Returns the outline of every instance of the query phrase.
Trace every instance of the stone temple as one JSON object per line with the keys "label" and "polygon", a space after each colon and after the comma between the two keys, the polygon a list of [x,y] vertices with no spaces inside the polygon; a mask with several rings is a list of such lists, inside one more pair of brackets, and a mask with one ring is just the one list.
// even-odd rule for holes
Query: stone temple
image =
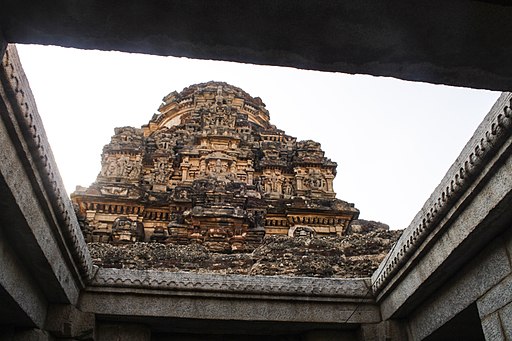
{"label": "stone temple", "polygon": [[315,235],[342,235],[352,220],[357,218],[359,213],[353,204],[337,199],[333,187],[337,164],[326,157],[319,143],[311,140],[299,141],[271,124],[269,114],[260,98],[251,96],[241,89],[222,82],[210,82],[190,86],[179,93],[173,92],[164,97],[158,113],[145,125],[139,129],[131,127],[116,128],[110,143],[104,146],[100,171],[95,182],[88,188],[79,187],[71,196],[87,241],[122,243],[141,241],[158,241],[179,244],[200,243],[212,251],[250,251],[259,245],[264,235],[310,236]]}
{"label": "stone temple", "polygon": [[[147,219],[129,212],[158,208],[157,194],[165,196],[167,192],[143,183],[147,153],[151,124],[136,138],[146,142],[138,153],[129,148],[122,154],[127,162],[121,173],[108,179],[108,167],[95,185],[74,198],[84,211],[78,218],[66,193],[33,95],[14,46],[6,43],[20,41],[41,43],[40,34],[53,44],[80,47],[80,42],[96,42],[95,48],[122,50],[124,41],[140,48],[171,46],[176,47],[153,37],[178,37],[174,28],[181,27],[188,33],[190,47],[196,51],[208,49],[200,40],[201,27],[207,28],[208,40],[223,59],[230,59],[226,51],[233,52],[243,61],[250,62],[247,47],[232,41],[237,35],[229,35],[229,51],[224,42],[211,37],[216,27],[208,21],[218,2],[209,2],[205,14],[192,21],[185,10],[173,18],[177,26],[162,20],[147,20],[151,1],[130,10],[78,3],[47,5],[44,9],[21,2],[1,3],[0,32],[0,117],[0,253],[0,339],[13,341],[96,340],[297,340],[379,340],[512,340],[512,136],[512,93],[506,92],[499,97],[432,193],[374,272],[354,278],[333,278],[245,275],[98,266],[81,230],[95,230],[94,219],[87,226],[85,213],[108,225],[115,225],[120,240],[141,236],[143,226],[149,240],[153,231]],[[268,22],[282,24],[291,18],[287,7],[279,7],[261,2],[250,6],[268,6],[263,16],[256,16],[243,5],[230,7],[229,15],[214,16],[222,28],[233,28],[233,22],[248,13],[259,25],[250,25],[244,20],[240,37],[257,47],[254,51],[276,51],[261,47],[277,41],[266,35],[264,40],[249,39],[242,31],[266,26]],[[426,4],[405,5],[401,3],[393,6],[414,6],[413,14],[425,19],[481,18],[487,23],[501,22],[480,14],[486,8],[508,24],[505,7],[489,2],[458,4],[445,13],[444,3],[427,4],[436,10],[425,10]],[[498,50],[485,48],[486,58],[467,52],[462,60],[449,52],[451,66],[437,69],[469,80],[472,69],[492,84],[498,84],[467,60],[472,57],[491,62],[504,72],[509,64],[503,63]],[[373,24],[372,14],[396,24],[396,17],[386,16],[384,11],[358,11],[352,6],[341,17],[348,23]],[[379,24],[378,29],[387,37],[380,41],[396,52],[396,40],[412,32],[428,42],[433,32],[424,24],[429,34],[424,34],[410,26],[400,28],[398,36]],[[340,44],[348,40],[329,34],[338,43],[330,46],[346,53],[355,53],[371,74],[376,64],[368,62],[360,35],[354,35],[359,43],[343,50]],[[308,46],[322,52],[321,39],[305,40],[302,35],[290,36],[291,25],[284,24],[275,34],[286,32],[288,47]],[[307,4],[293,2],[294,8],[302,8],[305,15],[292,17],[330,22],[338,14],[320,3],[314,5],[335,14],[311,16]],[[275,207],[266,206],[264,229],[270,228],[269,220],[279,200],[266,193],[260,179],[260,198]],[[91,243],[119,249],[143,245],[157,249],[171,249],[172,244],[150,243],[123,244]],[[400,70],[417,70],[416,74],[426,78],[425,64],[400,58]],[[189,213],[172,224],[184,224],[204,217],[193,213],[194,202],[188,202]],[[127,213],[121,204],[129,202],[130,189],[144,199]],[[81,13],[95,22],[63,21],[62,13]],[[109,223],[103,202],[102,197],[110,200],[119,219]],[[299,238],[272,235],[264,240],[277,239],[322,241],[341,237]],[[253,164],[253,181],[263,177],[261,154]],[[250,253],[210,253],[215,256],[240,260]],[[128,161],[137,159],[142,158],[130,184]],[[123,31],[124,40],[114,39],[116,32],[102,29],[101,22]],[[358,249],[352,248],[338,259],[342,265],[348,257],[359,258]],[[109,183],[121,193],[126,189],[127,196],[101,193]],[[312,201],[335,201],[334,197],[315,198],[311,189],[311,195],[294,195]],[[418,39],[401,39],[415,56]],[[279,65],[278,57],[299,58],[295,53],[273,54],[272,64]],[[155,5],[155,13],[171,17],[172,11]],[[326,32],[313,25],[300,25],[308,32]],[[399,75],[388,63],[377,63],[392,74]],[[247,212],[247,231],[257,226]],[[198,249],[206,247],[195,243],[175,248]],[[221,94],[228,104],[228,85],[222,85]],[[236,215],[209,218],[236,221]],[[136,18],[151,26],[133,25]],[[353,223],[345,231],[345,236],[358,225]],[[285,205],[288,216],[293,217],[292,208]],[[167,204],[169,214],[177,201]],[[301,208],[312,217],[314,209]],[[152,31],[158,22],[166,27]],[[354,31],[340,29],[347,37]],[[422,24],[422,20],[408,20],[412,24]],[[105,163],[112,151],[106,148]],[[170,183],[170,196],[177,192]],[[157,116],[152,122],[155,127],[160,123]],[[205,211],[214,206],[198,205]],[[289,250],[280,248],[285,259]],[[442,44],[437,51],[453,46]],[[176,252],[176,258],[183,258],[183,252]],[[326,52],[312,56],[332,56]],[[439,56],[434,48],[431,58]],[[194,158],[189,155],[190,170]],[[215,98],[218,84],[213,86]]]}
{"label": "stone temple", "polygon": [[311,70],[358,73],[466,87],[511,91],[512,80],[512,34],[511,7],[504,1],[345,2],[269,1],[226,2],[227,1],[128,1],[121,7],[116,2],[62,1],[49,2],[3,1],[0,5],[0,177],[0,338],[8,340],[228,340],[482,340],[512,340],[512,143],[512,93],[504,92],[486,115],[411,222],[373,274],[359,278],[329,278],[220,275],[95,267],[59,173],[30,87],[13,43],[45,44],[79,48],[124,51],[303,68]]}

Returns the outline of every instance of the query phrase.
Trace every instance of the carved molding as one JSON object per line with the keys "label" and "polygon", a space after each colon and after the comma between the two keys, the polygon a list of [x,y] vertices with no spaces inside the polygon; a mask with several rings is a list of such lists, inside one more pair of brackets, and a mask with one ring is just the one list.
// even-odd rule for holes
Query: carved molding
{"label": "carved molding", "polygon": [[347,279],[325,278],[296,277],[260,276],[202,274],[179,272],[168,272],[152,270],[138,270],[103,268],[98,268],[90,283],[90,287],[129,288],[180,291],[229,293],[283,295],[322,297],[364,298],[373,299],[369,292],[369,279]]}

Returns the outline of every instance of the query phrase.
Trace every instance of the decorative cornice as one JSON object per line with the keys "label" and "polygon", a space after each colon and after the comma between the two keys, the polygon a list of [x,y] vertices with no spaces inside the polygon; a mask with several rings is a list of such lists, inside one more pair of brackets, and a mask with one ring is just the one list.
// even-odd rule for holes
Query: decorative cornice
{"label": "decorative cornice", "polygon": [[445,176],[408,227],[404,232],[393,249],[386,257],[372,277],[372,289],[375,295],[381,291],[384,287],[411,257],[448,212],[457,202],[471,185],[486,166],[488,161],[495,155],[512,134],[512,93],[503,93],[488,113]]}
{"label": "decorative cornice", "polygon": [[92,261],[79,226],[70,201],[67,195],[55,161],[32,93],[27,79],[20,62],[17,51],[14,45],[9,45],[2,61],[3,70],[6,80],[5,88],[11,92],[10,97],[15,123],[19,128],[22,137],[28,148],[27,157],[34,174],[40,178],[42,185],[41,191],[47,198],[48,205],[53,212],[57,223],[58,233],[63,239],[62,247],[67,248],[80,275],[80,280],[89,278],[92,274]]}
{"label": "decorative cornice", "polygon": [[104,268],[98,268],[90,283],[91,287],[125,288],[163,290],[172,291],[211,292],[234,294],[279,295],[286,296],[328,297],[349,298],[364,298],[371,299],[369,284],[369,279],[348,279],[297,277],[259,276],[207,274],[203,274],[179,272],[169,272],[153,270],[139,270]]}

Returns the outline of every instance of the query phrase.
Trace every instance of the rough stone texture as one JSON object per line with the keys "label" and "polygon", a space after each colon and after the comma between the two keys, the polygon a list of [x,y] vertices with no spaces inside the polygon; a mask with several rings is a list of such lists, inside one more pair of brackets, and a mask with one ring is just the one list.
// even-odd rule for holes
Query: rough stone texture
{"label": "rough stone texture", "polygon": [[506,234],[504,239],[506,240],[506,249],[511,263],[512,265],[512,225],[509,229],[509,230],[508,234]]}
{"label": "rough stone texture", "polygon": [[359,219],[354,219],[351,223],[345,232],[345,234],[362,234],[378,230],[389,230],[389,225],[379,222],[369,220]]}
{"label": "rough stone texture", "polygon": [[512,70],[508,62],[512,57],[512,25],[508,19],[512,16],[512,10],[507,1],[458,1],[382,2],[367,0],[352,2],[328,1],[317,2],[288,0],[277,3],[273,0],[249,1],[235,4],[228,0],[211,2],[207,0],[179,1],[145,1],[129,0],[122,3],[101,1],[73,2],[60,0],[47,4],[26,0],[7,0],[0,3],[1,28],[9,42],[48,44],[91,49],[114,50],[207,59],[215,59],[349,73],[361,73],[460,86],[504,90],[510,89]]}
{"label": "rough stone texture", "polygon": [[512,338],[512,303],[509,303],[509,304],[502,308],[499,313],[500,319],[502,323],[502,328],[504,333],[507,340],[511,340]]}
{"label": "rough stone texture", "polygon": [[353,234],[343,237],[309,237],[267,236],[261,245],[251,253],[242,253],[228,254],[209,252],[204,246],[196,244],[182,245],[151,243],[140,243],[121,245],[115,245],[103,243],[88,243],[94,263],[102,267],[145,269],[157,269],[169,271],[189,271],[203,273],[213,273],[259,275],[277,275],[352,278],[370,276],[398,237],[401,231],[376,230],[362,234]]}
{"label": "rough stone texture", "polygon": [[512,302],[512,274],[510,274],[500,282],[481,297],[477,302],[479,314],[481,318],[482,318],[492,313],[506,305]]}
{"label": "rough stone texture", "polygon": [[246,333],[241,330],[238,335],[214,334],[195,334],[197,335],[175,333],[171,334],[162,334],[154,336],[152,334],[152,341],[166,341],[170,340],[177,341],[201,341],[205,340],[212,341],[237,341],[241,340],[248,341],[259,341],[263,339],[267,341],[358,341],[354,331],[344,331],[324,329],[324,330],[303,331],[301,330],[288,330],[287,332],[264,335],[260,331],[256,330],[253,334]]}
{"label": "rough stone texture", "polygon": [[487,341],[492,341],[505,340],[505,337],[504,337],[500,319],[498,313],[494,313],[487,316],[481,320],[482,327],[485,337]]}
{"label": "rough stone texture", "polygon": [[[500,229],[493,226],[499,225],[502,229],[504,220],[508,219],[508,228],[510,225],[510,214],[509,216],[510,209],[510,205],[505,205],[507,211],[498,205],[491,207],[494,211],[490,218],[487,215],[486,219],[489,218],[488,221],[483,221],[485,222],[484,226],[487,233],[485,234],[467,234],[472,229],[471,225],[458,225],[458,227],[462,227],[461,231],[455,228],[443,235],[437,234],[442,224],[437,225],[441,218],[445,219],[450,219],[451,224],[457,217],[452,216],[446,215],[447,211],[459,209],[459,207],[455,207],[454,200],[458,200],[460,192],[457,188],[460,186],[460,180],[465,180],[467,173],[462,173],[469,170],[469,178],[470,180],[481,175],[485,177],[485,172],[489,171],[491,179],[487,178],[490,182],[501,183],[501,188],[495,185],[494,190],[491,187],[484,190],[485,196],[488,196],[488,201],[491,201],[497,198],[501,195],[510,190],[510,183],[509,181],[511,172],[506,172],[504,174],[495,168],[490,170],[479,166],[487,164],[494,167],[491,163],[493,157],[499,154],[499,151],[495,148],[500,148],[501,142],[497,139],[495,137],[505,136],[510,137],[510,120],[509,120],[511,112],[510,108],[508,105],[504,106],[500,106],[499,111],[500,114],[493,118],[493,121],[484,122],[487,126],[481,135],[477,136],[477,139],[472,139],[468,148],[470,152],[459,160],[454,165],[453,172],[449,172],[448,176],[438,189],[430,202],[425,206],[425,210],[421,212],[420,216],[423,220],[414,222],[418,224],[405,235],[403,241],[398,251],[400,255],[398,258],[390,258],[392,263],[396,261],[401,263],[398,265],[394,264],[393,266],[401,267],[409,258],[403,256],[405,255],[411,256],[410,252],[417,250],[417,246],[423,241],[427,240],[430,244],[440,240],[439,245],[440,249],[430,248],[424,249],[422,256],[429,253],[434,253],[434,256],[426,261],[426,263],[432,262],[429,265],[446,264],[450,265],[440,269],[451,276],[457,276],[458,272],[456,270],[460,269],[462,263],[455,262],[453,257],[447,256],[446,248],[451,248],[454,244],[454,242],[459,242],[458,237],[466,237],[463,242],[467,247],[461,251],[469,251],[468,257],[462,260],[469,264],[469,262],[473,260],[473,255],[484,246],[487,240],[487,234],[492,235]],[[194,298],[182,296],[177,302],[176,306],[170,305],[162,305],[159,307],[165,310],[156,310],[150,311],[157,316],[162,316],[162,314],[166,313],[170,315],[179,311],[181,307],[186,308],[182,311],[186,311],[188,318],[196,318],[198,313],[205,314],[201,316],[208,316],[211,318],[215,318],[215,314],[221,307],[226,315],[223,315],[231,320],[245,314],[244,317],[250,319],[260,318],[267,315],[277,320],[281,320],[285,318],[296,318],[295,312],[300,317],[296,320],[304,321],[311,317],[311,314],[314,314],[315,320],[322,321],[326,319],[326,311],[328,316],[329,321],[334,321],[338,323],[341,321],[347,321],[348,317],[353,311],[355,305],[354,303],[350,306],[344,306],[341,312],[339,304],[334,304],[330,297],[326,302],[325,305],[319,305],[310,310],[314,303],[319,303],[310,301],[308,296],[301,298],[305,304],[298,305],[291,301],[285,302],[281,302],[282,304],[276,306],[280,309],[274,310],[276,307],[270,304],[263,304],[259,306],[256,312],[256,316],[250,309],[254,307],[253,302],[249,300],[245,301],[239,298],[223,302],[220,298],[214,303],[210,301],[209,304],[203,305],[197,303],[203,303],[198,301],[192,302]],[[35,163],[39,172],[43,178],[44,186],[36,186],[38,189],[35,194],[40,194],[40,191],[47,193],[50,199],[56,199],[54,200],[50,200],[51,204],[47,207],[50,212],[54,210],[58,217],[57,226],[61,226],[60,223],[64,222],[64,227],[72,227],[77,224],[70,217],[65,215],[69,202],[65,201],[64,204],[60,202],[62,198],[59,190],[58,175],[56,179],[53,171],[54,165],[51,155],[44,152],[44,150],[47,146],[44,134],[42,134],[36,129],[41,127],[28,122],[34,118],[30,111],[26,111],[27,107],[31,107],[32,103],[23,98],[25,97],[28,90],[26,83],[26,80],[18,77],[12,77],[13,81],[17,83],[16,88],[13,94],[21,100],[16,106],[24,116],[22,117],[17,117],[17,120],[28,123],[20,129],[28,139],[30,155],[34,156],[33,162]],[[108,309],[112,308],[111,302],[117,302],[117,308],[122,309],[127,307],[132,310],[125,311],[128,315],[131,311],[145,314],[146,305],[149,305],[149,309],[154,309],[153,307],[157,306],[164,298],[169,298],[164,295],[169,293],[169,291],[161,290],[152,290],[151,286],[147,286],[143,288],[138,287],[147,279],[143,277],[135,278],[128,275],[123,275],[113,279],[112,282],[108,282],[106,286],[99,286],[92,288],[88,288],[83,301],[87,302],[87,295],[92,295],[92,291],[99,296],[104,295],[96,300],[92,300],[92,306],[98,309],[103,309],[102,312],[108,313]],[[495,262],[498,264],[489,264],[492,265],[485,269],[479,269],[482,271],[473,271],[473,281],[469,280],[467,283],[471,290],[464,291],[465,288],[458,286],[445,288],[449,290],[440,293],[440,300],[444,300],[443,312],[441,308],[433,311],[439,312],[439,316],[446,318],[445,312],[452,307],[454,310],[458,309],[457,304],[461,304],[462,299],[471,301],[473,299],[474,295],[473,289],[479,292],[478,295],[482,295],[487,289],[487,285],[494,285],[491,283],[495,280],[494,284],[498,283],[500,276],[495,274],[502,269],[506,273],[507,270],[501,267],[505,261],[501,262]],[[458,217],[469,222],[476,224],[478,219],[472,219],[475,218],[480,218],[486,215],[486,210],[489,210],[490,204],[486,205],[482,202],[482,198],[479,198],[480,185],[485,187],[485,183],[479,184],[479,187],[469,187],[462,181],[462,188],[471,192],[471,193],[467,195],[472,195],[473,203],[476,203],[477,208],[464,205],[461,209],[470,210],[475,210],[467,215],[462,214]],[[57,232],[63,232],[66,237],[63,240],[61,245],[69,247],[69,250],[74,250],[75,254],[68,258],[66,264],[72,264],[77,259],[81,258],[85,259],[82,252],[87,253],[84,248],[76,247],[79,246],[80,239],[75,238],[73,229],[69,230],[64,229]],[[371,322],[374,323],[378,322],[380,318],[377,306],[372,306],[373,310],[363,311],[365,313],[370,312],[366,318],[359,318],[364,315],[359,309],[354,316],[360,319],[356,320],[363,323]],[[496,6],[500,6],[498,1],[482,3],[484,2],[473,1],[469,6],[472,8],[482,6],[488,9],[490,8],[485,6],[491,6],[491,8],[496,9],[495,13],[503,20],[508,20],[508,16],[504,16],[504,11],[501,11],[502,7],[493,7]],[[416,279],[421,279],[421,276],[428,272],[428,268],[417,266],[422,260],[417,258],[411,261],[414,268]],[[488,316],[493,316],[493,314],[498,314],[499,319],[506,319],[507,322],[511,320],[510,315],[510,303]],[[469,53],[468,56],[476,56],[477,59],[488,61],[497,65],[501,68],[502,64],[494,59],[500,53],[493,53],[493,58],[481,58],[477,54]],[[0,12],[0,16],[6,16],[15,23],[18,18],[8,10],[3,10],[5,7]],[[428,293],[428,288],[432,286],[432,282],[422,281],[421,284],[418,288],[423,291],[423,294]],[[499,21],[490,20],[489,16],[482,15],[478,15],[474,17],[479,19],[477,20],[487,20],[499,26]],[[16,151],[12,153],[6,153],[20,156],[20,150],[24,149],[23,141],[27,141],[20,137],[22,141],[21,145],[17,145]],[[459,296],[455,295],[456,299],[445,298],[451,295],[445,293],[450,290],[452,290],[463,293]],[[2,20],[2,32],[13,28],[8,23],[6,24],[4,20]],[[486,278],[481,279],[477,277],[487,277],[480,274],[487,272],[485,271],[489,269],[493,276],[490,279]],[[24,16],[21,17],[29,20],[37,25],[37,20],[29,15],[28,16],[25,10]],[[510,326],[501,324],[504,332],[508,333],[508,337],[510,338]],[[420,305],[417,300],[413,306],[418,310],[426,308]],[[390,268],[390,271],[383,276],[392,276],[396,273],[394,269]],[[453,6],[456,11],[460,13],[460,3],[453,5],[446,5],[449,6]],[[398,289],[402,289],[399,284],[405,279],[401,276],[400,281],[394,283]],[[9,6],[16,2],[3,2],[0,6]],[[464,17],[464,14],[458,17],[455,15],[450,17],[450,21],[456,17],[457,20]],[[34,180],[30,183],[33,185],[37,183],[37,179],[31,177],[28,181]],[[480,51],[483,53],[488,54],[488,50],[479,48],[477,52]],[[422,331],[415,335],[420,338],[426,333]],[[323,285],[325,279],[322,279],[318,285],[320,289]],[[455,255],[456,256],[460,256],[464,257],[467,253],[463,252]],[[436,3],[432,3],[431,6],[438,7],[442,11],[442,8]],[[12,129],[7,133],[11,136],[15,134],[14,130]],[[211,299],[210,292],[205,296],[207,300],[213,300]],[[34,330],[33,331],[40,334],[47,335],[45,332]],[[510,253],[504,257],[496,257],[502,259],[506,258],[510,259]],[[62,24],[62,22],[58,20],[49,20],[52,22]],[[32,195],[35,193],[28,190],[22,193],[28,193]],[[183,287],[189,285],[190,281],[183,283]],[[440,27],[444,35],[446,31],[444,27]],[[35,261],[40,260],[36,256],[31,258]],[[2,191],[2,195],[7,199],[7,194]],[[9,199],[9,202],[14,206],[14,200]],[[7,297],[3,291],[0,293],[3,297]],[[133,306],[127,305],[127,300],[133,304]],[[422,27],[428,30],[430,29],[428,25]],[[150,282],[150,284],[158,285],[162,285],[158,283]],[[100,30],[101,33],[108,32],[108,30]],[[437,299],[436,295],[432,295],[433,300]],[[501,99],[507,99],[508,93]],[[503,199],[505,204],[511,204],[504,199]],[[429,310],[422,312],[429,315]],[[428,236],[426,237],[421,234],[425,232]],[[176,291],[171,293],[173,294],[180,295]],[[153,295],[148,302],[147,297]],[[475,11],[474,13],[483,14],[479,11]],[[69,220],[66,219],[71,219],[71,224],[68,226]],[[403,63],[398,63],[406,69]],[[22,252],[18,252],[18,255],[22,256]],[[99,273],[103,270],[107,270],[105,269],[101,269],[97,272]],[[435,276],[434,280],[439,279],[439,277]],[[160,295],[156,294],[155,291],[159,291]],[[65,29],[59,31],[66,33]],[[460,40],[464,45],[466,41]],[[486,75],[481,75],[481,77],[486,78]],[[25,163],[30,165],[30,160]],[[58,238],[58,233],[53,236]],[[510,84],[510,82],[506,82],[502,84]],[[224,283],[218,283],[220,287]],[[195,289],[191,289],[193,286],[188,289],[193,291]],[[131,281],[132,285],[126,283]],[[78,272],[83,274],[88,271],[82,272]],[[59,276],[63,273],[56,273]],[[271,277],[264,277],[265,280]],[[505,33],[505,29],[500,32]],[[43,141],[41,145],[38,141]],[[15,160],[13,156],[10,160]],[[507,37],[511,36],[508,32]],[[20,4],[24,5],[22,2],[18,2]],[[206,9],[208,13],[212,12]],[[10,178],[16,178],[14,175]],[[26,250],[30,250],[30,248],[25,248]],[[28,261],[32,260],[31,259],[29,256]],[[445,277],[440,279],[449,279]],[[300,277],[296,280],[302,280]],[[468,33],[464,30],[464,34]],[[510,44],[506,44],[506,46],[510,46]],[[2,115],[2,119],[6,118]],[[462,164],[458,162],[462,160]],[[56,181],[58,185],[54,185]],[[449,199],[454,197],[457,199]],[[476,259],[478,264],[478,258],[474,258]],[[223,279],[226,275],[222,275]],[[167,299],[165,303],[169,303]],[[433,326],[432,322],[429,326]],[[379,16],[382,13],[378,12]],[[407,289],[407,284],[404,288]],[[495,180],[491,177],[497,178]],[[172,273],[169,275],[176,275]],[[455,280],[460,279],[456,277]],[[86,269],[87,265],[83,268]],[[224,294],[228,295],[225,291]],[[420,9],[418,12],[422,12]],[[443,12],[445,14],[449,12]],[[464,65],[470,65],[470,63]],[[462,64],[456,64],[460,66]],[[451,67],[447,68],[451,70]],[[27,205],[29,204],[25,203],[23,204]],[[48,238],[49,241],[52,238]],[[458,259],[460,257],[454,257]],[[87,263],[86,259],[84,263]],[[131,301],[132,297],[134,301]],[[368,316],[374,319],[368,318]],[[44,225],[40,225],[43,226],[48,226]],[[21,200],[25,198],[21,198]],[[65,281],[65,277],[63,277]]]}
{"label": "rough stone texture", "polygon": [[[91,274],[92,266],[85,244],[72,204],[67,195],[49,144],[41,118],[38,112],[34,98],[14,45],[9,45],[3,58],[1,74],[2,86],[5,96],[1,98],[6,108],[2,107],[3,114],[9,133],[2,134],[2,139],[8,135],[16,132],[18,140],[6,140],[1,144],[6,148],[13,148],[16,152],[5,151],[9,157],[3,156],[6,177],[6,182],[11,184],[14,193],[21,196],[18,201],[25,211],[27,221],[35,223],[34,230],[47,224],[53,227],[47,229],[42,228],[35,235],[43,246],[41,250],[50,254],[53,260],[50,264],[56,268],[58,279],[70,296],[76,296],[76,288],[72,288],[75,283],[79,286],[83,286],[83,281]],[[58,250],[50,250],[53,243],[48,242],[53,239],[60,245],[66,245]],[[55,256],[60,253],[64,261],[57,263]],[[40,206],[41,213],[37,212],[36,206]],[[70,274],[64,273],[67,265]],[[37,220],[42,221],[35,225]],[[29,200],[33,202],[24,202]]]}
{"label": "rough stone texture", "polygon": [[300,141],[271,125],[269,114],[260,98],[253,98],[241,89],[222,82],[209,82],[189,86],[179,93],[173,92],[165,96],[157,114],[140,129],[129,127],[116,128],[111,142],[104,147],[102,155],[102,168],[94,184],[87,188],[78,188],[71,196],[81,221],[84,234],[88,241],[107,241],[115,243],[128,243],[138,241],[153,241],[183,244],[199,243],[212,251],[251,251],[260,243],[263,236],[277,234],[295,236],[326,235],[342,235],[350,222],[360,214],[352,205],[336,198],[333,187],[337,164],[326,157],[319,143],[310,140]]}

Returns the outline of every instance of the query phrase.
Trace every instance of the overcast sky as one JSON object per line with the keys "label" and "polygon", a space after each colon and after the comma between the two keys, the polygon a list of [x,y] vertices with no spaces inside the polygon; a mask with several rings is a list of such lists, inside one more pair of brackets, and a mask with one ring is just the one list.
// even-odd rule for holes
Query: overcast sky
{"label": "overcast sky", "polygon": [[327,157],[338,163],[338,174],[333,184],[338,198],[353,203],[361,211],[360,218],[384,222],[395,228],[406,228],[449,168],[500,94],[494,92],[409,82],[390,78],[299,70],[287,68],[110,52],[89,51],[51,47],[18,45],[19,54],[33,92],[67,191],[71,193],[77,185],[90,186],[100,170],[101,151],[118,126],[140,126],[148,122],[159,106],[163,97],[170,92],[197,83],[211,81],[224,81],[241,88],[254,97],[261,97],[270,113],[271,123],[300,140],[311,139],[321,143]]}

